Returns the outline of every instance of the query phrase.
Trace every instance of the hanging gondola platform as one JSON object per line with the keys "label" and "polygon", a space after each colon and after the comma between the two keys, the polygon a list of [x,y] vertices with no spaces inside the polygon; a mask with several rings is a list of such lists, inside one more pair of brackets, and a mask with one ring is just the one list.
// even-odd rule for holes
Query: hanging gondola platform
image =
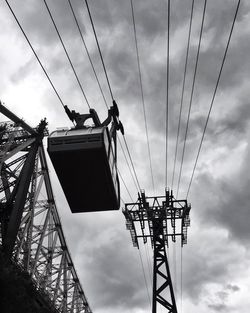
{"label": "hanging gondola platform", "polygon": [[[110,132],[108,126],[101,123],[93,117],[93,109],[91,116],[97,125],[93,127],[78,127],[68,130],[55,130],[48,138],[48,152],[53,165],[63,190],[71,210],[73,213],[114,210],[118,210],[120,206],[120,194],[119,181],[117,173],[116,154],[116,146],[115,137]],[[84,122],[90,116],[84,114]]]}

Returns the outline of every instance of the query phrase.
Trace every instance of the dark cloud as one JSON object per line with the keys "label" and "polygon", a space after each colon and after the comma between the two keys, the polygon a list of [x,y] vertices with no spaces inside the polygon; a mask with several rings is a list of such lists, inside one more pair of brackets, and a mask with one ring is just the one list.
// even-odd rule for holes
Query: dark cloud
{"label": "dark cloud", "polygon": [[226,312],[230,311],[230,309],[228,305],[228,300],[230,299],[230,295],[231,295],[235,292],[239,291],[241,289],[237,286],[228,284],[228,285],[224,287],[224,289],[215,293],[215,298],[210,301],[214,303],[208,303],[208,308],[212,309],[215,312]]}
{"label": "dark cloud", "polygon": [[[191,191],[192,209],[192,224],[183,264],[183,291],[184,301],[190,301],[196,306],[201,305],[203,309],[218,312],[230,311],[231,305],[228,300],[229,295],[245,292],[237,279],[243,273],[249,261],[244,250],[249,246],[249,154],[249,74],[250,70],[249,55],[249,4],[242,2],[212,113]],[[79,216],[71,215],[57,181],[53,178],[53,184],[68,243],[86,294],[95,312],[136,312],[148,311],[147,296],[137,250],[132,247],[129,233],[125,230],[122,212],[88,214]],[[104,0],[89,3],[113,92],[120,109],[127,139],[142,188],[153,192],[150,179],[146,140],[131,12],[130,1]],[[166,69],[167,1],[138,0],[134,3],[145,105],[156,185],[155,190],[163,191],[165,182]],[[201,137],[237,1],[224,0],[220,1],[208,1],[204,32],[193,100],[187,143],[181,191],[185,191]],[[25,108],[30,112],[25,119],[33,124],[35,114],[47,115],[51,128],[70,125],[58,100],[44,77],[12,17],[3,5],[6,11],[4,15],[9,24],[2,25],[16,45],[9,44],[9,40],[2,41],[3,50],[9,48],[9,53],[23,53],[23,58],[13,60],[15,67],[11,68],[9,58],[0,52],[2,71],[0,82],[1,89],[10,97],[15,93],[19,100],[11,107],[15,112],[23,114]],[[76,81],[42,1],[29,0],[24,3],[12,1],[13,7],[23,26],[63,99],[71,108],[83,113],[88,110]],[[169,161],[172,165],[178,120],[191,5],[190,1],[171,1],[171,9],[169,111]],[[72,60],[92,107],[96,108],[102,119],[106,117],[106,109],[68,6],[68,1],[50,0],[49,5]],[[180,143],[182,147],[189,103],[203,5],[204,1],[196,1],[181,124]],[[108,103],[111,103],[108,87],[93,35],[84,0],[74,0],[72,2]],[[23,95],[18,88],[25,82],[36,81],[42,95],[32,95],[32,110],[26,103],[30,93]],[[132,193],[136,198],[136,191],[125,161],[121,155],[119,166]],[[206,291],[213,292],[214,301],[207,301]],[[7,80],[12,86],[11,92],[6,89]],[[214,291],[209,284],[220,286]],[[123,192],[122,196],[125,200],[129,196]],[[178,158],[179,163],[181,154],[179,149]]]}
{"label": "dark cloud", "polygon": [[236,285],[229,284],[226,286],[226,290],[227,288],[230,292],[231,291],[235,292],[240,291],[240,287]]}
{"label": "dark cloud", "polygon": [[230,179],[227,178],[215,179],[210,175],[206,174],[200,175],[197,182],[200,190],[206,190],[206,195],[210,200],[209,204],[202,205],[203,222],[224,226],[229,232],[232,240],[236,240],[243,244],[248,245],[249,232],[248,221],[250,217],[249,200],[248,185],[249,187],[249,177],[244,175],[248,170],[249,158],[249,149],[247,149],[243,157],[242,163],[238,172],[230,176]]}
{"label": "dark cloud", "polygon": [[218,312],[222,312],[228,307],[224,304],[210,304],[207,306],[213,310],[213,311]]}
{"label": "dark cloud", "polygon": [[[141,287],[144,283],[139,261],[139,256],[137,251],[131,245],[127,246],[127,236],[129,236],[125,229],[124,224],[118,224],[124,228],[123,232],[117,229],[109,230],[108,235],[105,230],[101,231],[99,236],[97,232],[96,238],[91,239],[93,246],[85,244],[81,250],[85,255],[79,263],[82,269],[85,282],[89,291],[89,297],[93,298],[94,308],[99,310],[103,308],[121,310],[126,307],[128,310],[137,307],[147,307],[149,303],[145,302],[146,296],[145,291],[142,292]],[[107,239],[102,241],[101,236],[101,232],[103,232],[103,237],[107,236]],[[98,236],[102,243],[98,243]],[[85,236],[86,241],[89,236]],[[139,278],[134,280],[135,276]]]}

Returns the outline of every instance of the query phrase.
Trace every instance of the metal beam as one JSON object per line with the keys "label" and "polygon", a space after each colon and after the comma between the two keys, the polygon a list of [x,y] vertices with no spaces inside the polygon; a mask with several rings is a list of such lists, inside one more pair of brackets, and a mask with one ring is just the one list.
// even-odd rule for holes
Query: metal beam
{"label": "metal beam", "polygon": [[11,258],[13,249],[15,244],[16,238],[21,221],[22,216],[24,207],[26,200],[29,187],[34,168],[36,157],[37,151],[39,146],[39,142],[35,142],[32,146],[29,152],[23,167],[17,183],[18,185],[17,192],[15,198],[12,203],[7,203],[7,207],[9,206],[11,209],[11,213],[9,221],[7,230],[6,237],[3,243],[3,247],[7,258]]}
{"label": "metal beam", "polygon": [[21,119],[18,117],[12,112],[5,107],[1,101],[0,102],[0,113],[1,113],[14,122],[18,125],[20,125],[23,129],[27,131],[31,134],[33,135],[37,135],[37,132],[31,127],[27,124]]}

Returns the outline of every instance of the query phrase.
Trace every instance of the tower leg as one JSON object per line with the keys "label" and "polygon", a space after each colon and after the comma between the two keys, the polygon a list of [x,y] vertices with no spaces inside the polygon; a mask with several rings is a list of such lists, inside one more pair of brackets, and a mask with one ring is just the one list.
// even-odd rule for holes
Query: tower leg
{"label": "tower leg", "polygon": [[160,218],[156,218],[152,221],[153,223],[153,239],[154,247],[153,280],[153,294],[152,313],[157,313],[157,303],[165,308],[171,313],[177,313],[177,309],[175,300],[174,293],[169,267],[165,246],[164,238],[163,233],[163,220]]}

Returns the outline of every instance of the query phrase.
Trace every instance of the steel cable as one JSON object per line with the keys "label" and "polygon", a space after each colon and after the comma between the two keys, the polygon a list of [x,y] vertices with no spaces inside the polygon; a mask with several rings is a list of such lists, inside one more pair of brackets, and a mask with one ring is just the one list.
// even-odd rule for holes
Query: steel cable
{"label": "steel cable", "polygon": [[167,21],[168,26],[167,33],[167,69],[166,67],[167,73],[167,79],[166,86],[167,90],[166,97],[166,167],[165,172],[166,170],[165,177],[165,184],[167,188],[168,180],[168,145],[169,119],[169,55],[170,33],[170,0],[168,0],[168,4]]}
{"label": "steel cable", "polygon": [[140,90],[141,94],[141,98],[143,110],[144,120],[146,136],[148,153],[149,157],[149,165],[151,174],[151,178],[153,190],[155,190],[152,162],[151,153],[150,147],[148,130],[146,113],[145,104],[144,94],[143,90],[142,77],[141,71],[140,60],[138,45],[137,35],[134,10],[133,0],[130,0],[132,15],[133,27],[134,33],[135,45],[136,51],[137,63],[139,78]]}
{"label": "steel cable", "polygon": [[129,190],[120,172],[118,168],[117,167],[118,174],[122,181],[129,196],[131,201],[133,202],[133,199]]}
{"label": "steel cable", "polygon": [[215,88],[210,105],[208,113],[203,132],[198,151],[192,173],[190,181],[188,187],[186,198],[188,197],[191,186],[196,168],[199,157],[201,150],[202,145],[205,135],[207,127],[211,112],[214,102],[217,91],[221,76],[222,72],[225,62],[228,50],[232,35],[237,16],[241,0],[239,0],[237,4],[237,5],[234,17],[229,36],[225,50],[223,57],[222,63],[220,69]]}
{"label": "steel cable", "polygon": [[85,0],[86,5],[90,20],[94,34],[98,49],[101,60],[103,67],[106,78],[108,85],[110,93],[112,100],[114,100],[114,98],[110,83],[107,72],[104,61],[102,53],[99,42],[97,36],[97,35],[94,24],[91,13],[87,0]]}
{"label": "steel cable", "polygon": [[147,282],[146,275],[143,262],[142,259],[142,257],[140,249],[138,249],[139,253],[140,260],[142,268],[144,280],[145,282],[147,293],[148,298],[149,302],[149,306],[151,307],[151,298],[150,296]]}
{"label": "steel cable", "polygon": [[132,167],[135,177],[137,185],[139,189],[140,191],[141,189],[138,178],[137,173],[136,173],[133,161],[131,155],[127,142],[125,136],[123,136],[124,141],[126,149],[127,149],[128,154]]}
{"label": "steel cable", "polygon": [[73,7],[72,4],[71,0],[68,0],[69,5],[75,21],[77,28],[79,32],[80,37],[85,49],[90,63],[95,77],[101,93],[105,104],[108,109],[108,105],[103,91],[99,80],[97,74],[92,60],[88,49],[85,41],[78,21]]}
{"label": "steel cable", "polygon": [[123,153],[125,160],[131,175],[133,181],[136,189],[139,193],[140,192],[140,188],[139,190],[135,179],[131,169],[131,166],[130,166],[127,158],[123,147],[120,139],[118,135],[118,141]]}
{"label": "steel cable", "polygon": [[181,177],[182,175],[182,171],[184,159],[186,144],[187,137],[189,125],[191,109],[193,101],[194,88],[195,86],[197,71],[199,58],[200,52],[201,43],[203,31],[205,16],[206,10],[207,0],[205,0],[204,3],[202,18],[201,27],[200,31],[199,40],[196,58],[195,67],[193,78],[192,87],[191,91],[190,100],[189,104],[187,121],[186,125],[184,141],[182,153],[181,162],[178,179],[177,190],[177,198],[178,196],[179,190]]}
{"label": "steel cable", "polygon": [[184,74],[182,87],[181,98],[180,108],[179,115],[177,133],[176,144],[175,149],[174,164],[172,176],[171,189],[173,190],[175,174],[176,165],[178,148],[180,131],[181,118],[182,114],[183,104],[184,94],[186,79],[187,67],[189,55],[190,43],[191,33],[193,16],[194,4],[194,0],[192,0],[192,4],[191,8],[190,19],[189,27],[188,38],[186,54],[184,70]]}
{"label": "steel cable", "polygon": [[75,69],[73,64],[70,58],[64,43],[58,29],[54,19],[46,1],[47,0],[43,0],[44,3],[48,13],[50,17],[55,29],[61,43],[67,58],[69,62],[75,77],[81,90],[83,96],[89,108],[90,108],[90,105],[88,100],[84,91],[81,83]]}
{"label": "steel cable", "polygon": [[65,105],[56,88],[49,76],[37,53],[36,52],[33,47],[25,32],[18,19],[12,8],[7,0],[5,0],[6,3],[14,18],[24,36],[32,51],[44,73],[46,77],[54,91],[56,95],[63,107],[63,109]]}
{"label": "steel cable", "polygon": [[[114,100],[114,98],[111,86],[108,75],[106,67],[104,61],[101,49],[96,31],[93,19],[91,13],[89,5],[87,0],[85,0],[85,2],[90,20],[92,28],[96,42],[98,49],[100,57],[104,71],[107,82],[112,100]],[[136,183],[140,191],[140,185],[138,179],[137,174],[135,170],[134,164],[128,146],[125,136],[123,135],[124,142],[125,144],[132,167],[136,179]],[[124,155],[125,157],[125,152]]]}

